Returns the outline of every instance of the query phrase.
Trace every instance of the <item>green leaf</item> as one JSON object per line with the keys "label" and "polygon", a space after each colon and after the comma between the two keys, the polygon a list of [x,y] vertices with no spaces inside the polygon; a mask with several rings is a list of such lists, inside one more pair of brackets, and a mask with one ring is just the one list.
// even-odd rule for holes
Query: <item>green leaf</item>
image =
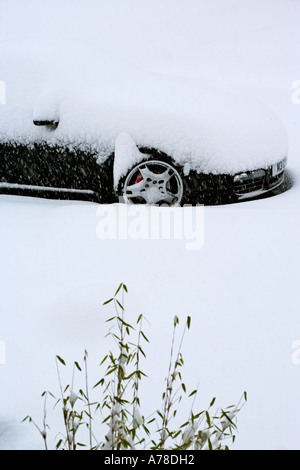
{"label": "green leaf", "polygon": [[107,305],[109,303],[113,300],[115,299],[112,298],[108,300],[103,303],[103,305]]}
{"label": "green leaf", "polygon": [[186,427],[188,424],[189,426],[189,423],[191,422],[187,421],[181,425],[180,428]]}
{"label": "green leaf", "polygon": [[80,395],[84,397],[87,402],[88,400],[88,399],[85,393],[84,393],[82,389],[80,389],[79,392]]}
{"label": "green leaf", "polygon": [[100,366],[105,362],[108,356],[107,354],[102,360],[100,364]]}
{"label": "green leaf", "polygon": [[202,411],[200,412],[195,415],[193,415],[193,418],[194,420],[199,418],[204,412],[205,411]]}
{"label": "green leaf", "polygon": [[65,361],[60,357],[60,356],[56,355],[56,357],[65,367],[66,365]]}
{"label": "green leaf", "polygon": [[111,368],[105,375],[107,376],[114,372],[114,370],[115,372],[118,366],[115,366]]}
{"label": "green leaf", "polygon": [[222,416],[225,416],[226,418],[233,427],[236,427],[235,424],[224,410],[222,410]]}
{"label": "green leaf", "polygon": [[149,424],[155,421],[155,418],[150,419],[147,423],[148,424]]}
{"label": "green leaf", "polygon": [[149,437],[150,433],[150,432],[148,428],[143,424],[142,425],[142,426],[144,430]]}
{"label": "green leaf", "polygon": [[244,398],[246,402],[247,400],[247,393],[248,392],[244,391]]}
{"label": "green leaf", "polygon": [[115,319],[115,315],[114,317],[110,317],[110,318],[105,321],[108,322],[109,322]]}
{"label": "green leaf", "polygon": [[210,405],[211,408],[214,404],[216,399],[216,397],[214,397],[211,402]]}
{"label": "green leaf", "polygon": [[145,340],[149,343],[149,340],[148,339],[142,331],[141,330],[141,334]]}
{"label": "green leaf", "polygon": [[61,402],[61,399],[58,399],[54,405],[53,409],[54,408],[55,409],[57,405],[57,404]]}
{"label": "green leaf", "polygon": [[123,285],[123,283],[121,283],[117,289],[114,295],[115,298],[116,296],[119,292]]}
{"label": "green leaf", "polygon": [[[134,329],[131,325],[124,321],[123,318],[119,317],[118,316],[118,321],[124,325],[125,327],[129,328]],[[123,308],[121,305],[121,304],[119,305]]]}
{"label": "green leaf", "polygon": [[197,393],[197,390],[196,389],[192,391],[189,395],[189,397],[190,397]]}
{"label": "green leaf", "polygon": [[145,358],[146,358],[146,355],[142,348],[139,346],[138,347],[139,351],[140,351]]}
{"label": "green leaf", "polygon": [[60,447],[62,443],[62,439],[60,439],[56,445],[56,449],[60,449],[58,448]]}
{"label": "green leaf", "polygon": [[74,363],[78,370],[81,371],[81,369],[77,361],[74,362],[76,363]]}
{"label": "green leaf", "polygon": [[30,416],[27,416],[21,421],[24,422],[27,420],[29,420],[31,423],[31,419]]}
{"label": "green leaf", "polygon": [[125,310],[123,306],[121,304],[117,299],[115,299],[120,308],[124,311]]}
{"label": "green leaf", "polygon": [[189,315],[187,318],[187,324],[188,330],[190,328],[191,322],[191,318]]}
{"label": "green leaf", "polygon": [[138,372],[136,371],[133,372],[127,376],[123,378],[126,380],[128,380]]}
{"label": "green leaf", "polygon": [[121,439],[121,441],[122,445],[126,448],[130,448],[132,447],[130,443],[124,439]]}
{"label": "green leaf", "polygon": [[101,383],[102,386],[104,383],[104,379],[101,379],[100,381],[96,383],[93,387],[94,388],[98,387]]}
{"label": "green leaf", "polygon": [[91,420],[92,418],[92,417],[85,409],[84,412]]}

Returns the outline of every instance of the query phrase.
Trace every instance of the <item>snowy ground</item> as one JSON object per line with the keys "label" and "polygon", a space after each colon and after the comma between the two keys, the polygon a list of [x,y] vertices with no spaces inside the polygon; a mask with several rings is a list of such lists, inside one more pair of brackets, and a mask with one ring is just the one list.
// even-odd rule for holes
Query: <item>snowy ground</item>
{"label": "snowy ground", "polygon": [[[151,342],[147,349],[148,361],[143,365],[148,378],[142,394],[146,407],[158,406],[168,360],[173,315],[192,317],[192,327],[184,343],[185,382],[193,388],[199,384],[199,407],[204,407],[216,395],[220,406],[236,403],[245,389],[248,393],[248,401],[238,418],[239,434],[233,449],[300,449],[300,366],[295,359],[294,342],[299,339],[300,191],[299,137],[300,107],[292,99],[292,83],[298,79],[300,2],[289,0],[239,1],[235,0],[195,1],[133,1],[73,2],[66,22],[65,9],[71,2],[55,2],[39,7],[37,2],[0,1],[0,6],[7,14],[0,19],[0,41],[22,42],[21,31],[43,42],[53,34],[72,42],[79,24],[84,28],[86,41],[99,40],[111,52],[154,72],[195,78],[202,77],[245,90],[270,106],[284,122],[289,136],[289,169],[295,184],[288,192],[272,198],[219,207],[206,207],[204,213],[204,246],[198,251],[188,251],[184,240],[100,240],[97,234],[99,207],[93,203],[55,201],[0,195],[0,339],[6,346],[6,365],[0,363],[0,448],[38,448],[42,444],[36,430],[18,422],[29,413],[37,420],[42,419],[42,402],[40,395],[44,389],[57,390],[54,356],[59,353],[69,363],[82,357],[84,348],[88,349],[91,363],[96,364],[106,351],[104,342],[106,309],[100,305],[113,293],[119,282],[125,282],[129,289],[127,307],[131,319],[143,312],[150,323],[146,329]],[[113,214],[117,213],[117,206],[106,208]],[[92,370],[96,378],[98,368]]]}

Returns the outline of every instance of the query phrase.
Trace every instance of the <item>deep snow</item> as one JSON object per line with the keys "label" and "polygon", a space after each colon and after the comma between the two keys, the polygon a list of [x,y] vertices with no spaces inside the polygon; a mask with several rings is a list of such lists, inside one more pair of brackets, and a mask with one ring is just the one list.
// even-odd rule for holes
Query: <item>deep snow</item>
{"label": "deep snow", "polygon": [[[142,397],[147,410],[158,407],[168,360],[173,315],[177,314],[183,321],[187,314],[192,316],[192,328],[184,342],[185,382],[193,388],[199,384],[199,407],[206,407],[212,397],[216,395],[220,406],[236,403],[245,389],[250,399],[238,417],[239,434],[233,449],[300,449],[300,432],[299,364],[293,360],[294,343],[299,337],[299,249],[300,227],[299,106],[292,102],[293,82],[298,79],[300,5],[295,1],[272,0],[239,2],[235,0],[195,1],[133,1],[72,2],[67,23],[63,11],[71,2],[55,2],[41,6],[38,2],[2,1],[0,24],[0,42],[22,51],[21,39],[29,35],[41,45],[54,35],[73,44],[79,21],[87,39],[93,43],[96,39],[112,53],[153,72],[195,79],[201,77],[245,91],[270,107],[285,124],[289,141],[289,170],[294,180],[292,189],[275,197],[232,205],[204,208],[204,247],[197,251],[188,251],[184,240],[168,240],[98,239],[99,205],[90,203],[53,201],[9,196],[0,196],[0,275],[1,295],[0,340],[6,344],[6,365],[0,365],[0,448],[36,448],[43,444],[35,429],[19,422],[28,413],[41,422],[43,405],[40,395],[45,389],[58,390],[54,357],[59,353],[70,365],[73,360],[80,361],[84,348],[88,348],[93,376],[97,376],[99,359],[107,350],[103,338],[106,332],[105,320],[108,311],[100,304],[111,296],[119,282],[125,282],[129,289],[126,305],[131,319],[143,312],[148,319],[147,334],[151,341],[146,350],[148,359],[143,366],[149,377],[144,385]],[[114,217],[118,206],[105,207]]]}

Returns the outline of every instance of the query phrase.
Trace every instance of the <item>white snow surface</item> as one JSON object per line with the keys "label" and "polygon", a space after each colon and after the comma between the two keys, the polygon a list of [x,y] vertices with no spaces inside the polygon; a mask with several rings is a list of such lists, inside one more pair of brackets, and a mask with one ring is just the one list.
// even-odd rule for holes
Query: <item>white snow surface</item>
{"label": "white snow surface", "polygon": [[[129,323],[142,313],[146,316],[145,331],[151,342],[144,347],[147,357],[141,368],[148,376],[140,390],[143,414],[149,414],[159,407],[169,357],[174,313],[178,315],[182,326],[187,315],[192,316],[192,325],[183,344],[184,380],[190,390],[198,387],[197,409],[205,409],[214,395],[220,408],[236,403],[245,389],[249,400],[238,416],[238,434],[232,449],[300,449],[300,377],[299,346],[300,186],[299,141],[300,107],[292,101],[293,84],[298,78],[300,3],[294,0],[164,0],[34,1],[0,0],[0,80],[7,80],[7,105],[0,105],[1,116],[15,114],[15,118],[1,123],[1,140],[20,131],[19,140],[28,138],[24,116],[31,120],[37,96],[47,89],[52,97],[59,97],[59,113],[66,109],[74,119],[74,139],[82,140],[85,118],[95,111],[95,103],[79,105],[83,84],[73,105],[83,113],[80,123],[71,111],[70,69],[79,73],[82,57],[90,66],[96,45],[108,51],[108,57],[122,58],[129,68],[142,67],[145,77],[150,72],[169,83],[188,81],[192,87],[203,81],[247,95],[269,107],[284,123],[289,141],[289,171],[295,183],[290,190],[275,197],[229,205],[204,208],[204,246],[198,251],[187,251],[184,239],[97,238],[97,227],[104,213],[115,219],[120,204],[105,206],[86,202],[57,201],[0,195],[0,341],[5,344],[6,364],[0,363],[0,449],[39,449],[43,444],[35,428],[21,421],[28,413],[42,426],[43,401],[40,395],[45,389],[60,395],[54,358],[56,354],[64,358],[68,367],[62,370],[64,386],[71,381],[73,360],[81,363],[85,348],[89,351],[90,384],[99,381],[99,363],[111,344],[104,339],[111,310],[100,305],[111,296],[120,282],[125,282],[130,290],[125,302]],[[131,100],[117,84],[129,86],[114,73],[111,84],[107,78],[107,111],[111,121],[102,125],[107,129],[114,118],[109,94],[115,93],[114,109],[126,109]],[[49,401],[48,416],[52,438],[63,425],[58,409],[53,410]],[[139,144],[138,136],[123,126],[106,139],[109,150],[112,141],[124,131]],[[145,209],[139,223],[141,229],[146,226],[150,210]],[[34,129],[35,137],[53,138],[46,130]],[[133,95],[141,93],[138,79],[131,84]],[[88,67],[86,74],[87,83],[98,83]],[[61,84],[65,79],[68,92],[65,103]],[[62,136],[68,125],[63,119],[58,129]],[[223,122],[209,114],[213,127]],[[65,66],[49,70],[48,65],[54,62]],[[74,393],[82,385],[76,374]],[[144,128],[139,116],[136,120],[136,129]],[[147,106],[139,113],[147,119]]]}
{"label": "white snow surface", "polygon": [[[80,29],[77,36],[71,40],[60,34],[47,36],[37,24],[35,34],[22,38],[22,49],[18,38],[2,41],[0,55],[0,75],[6,83],[8,96],[7,105],[0,108],[0,141],[17,143],[46,142],[51,145],[56,144],[96,152],[100,163],[114,152],[116,139],[120,133],[127,132],[139,146],[154,148],[164,152],[183,165],[187,163],[201,173],[234,173],[268,166],[279,161],[287,156],[288,149],[286,132],[278,117],[254,96],[232,87],[213,84],[201,77],[177,77],[145,70],[112,53],[106,40],[106,48],[96,40],[92,41],[86,37],[85,30]],[[61,122],[55,131],[34,126],[32,120],[57,119]],[[130,161],[125,154],[124,172],[130,170]],[[94,11],[95,6],[91,1],[86,10]],[[32,8],[39,10],[33,2]],[[4,6],[4,12],[10,9]]]}
{"label": "white snow surface", "polygon": [[139,150],[134,140],[128,133],[122,132],[117,138],[115,143],[114,166],[114,187],[117,188],[120,178],[124,175],[129,168],[132,168],[142,160],[145,159],[145,155]]}

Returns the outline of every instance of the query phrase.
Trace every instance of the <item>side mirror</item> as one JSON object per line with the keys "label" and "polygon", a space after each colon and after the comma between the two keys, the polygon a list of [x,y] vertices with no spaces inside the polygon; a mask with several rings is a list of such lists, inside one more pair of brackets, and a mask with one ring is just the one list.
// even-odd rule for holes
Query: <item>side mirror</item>
{"label": "side mirror", "polygon": [[59,108],[59,95],[56,90],[52,88],[48,88],[42,93],[38,96],[36,100],[34,105],[33,116],[33,124],[37,126],[45,126],[54,131],[58,126],[60,120],[59,115],[60,115]]}
{"label": "side mirror", "polygon": [[58,127],[59,121],[55,120],[33,120],[33,124],[37,126],[47,126],[52,129],[54,130]]}

